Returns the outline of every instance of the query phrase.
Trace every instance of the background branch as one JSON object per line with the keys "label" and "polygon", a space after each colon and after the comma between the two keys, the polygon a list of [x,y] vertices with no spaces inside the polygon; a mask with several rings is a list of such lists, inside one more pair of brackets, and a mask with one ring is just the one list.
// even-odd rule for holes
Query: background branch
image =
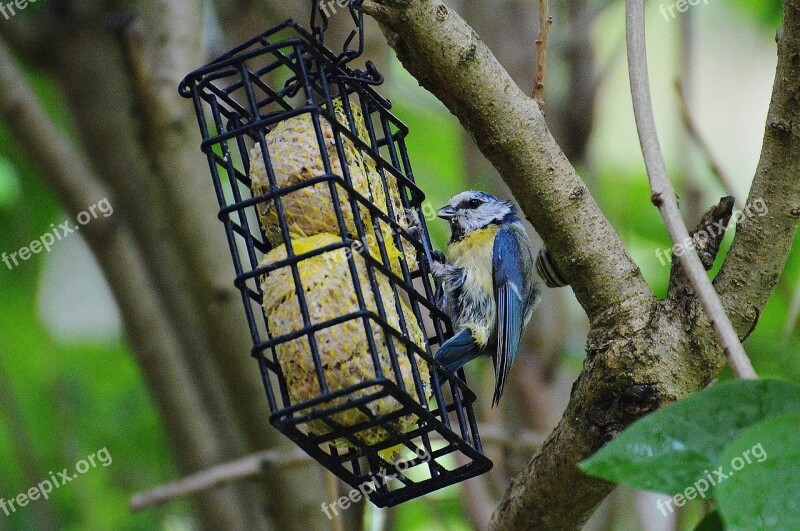
{"label": "background branch", "polygon": [[[225,240],[223,227],[212,213],[219,209],[212,187],[208,185],[208,166],[200,151],[196,119],[191,102],[181,97],[175,89],[185,74],[203,64],[201,0],[148,0],[143,2],[142,24],[133,24],[125,33],[126,50],[131,67],[133,92],[140,114],[142,137],[165,205],[173,222],[171,234],[181,263],[187,267],[190,281],[183,286],[197,308],[211,348],[205,355],[220,376],[231,414],[226,421],[235,423],[245,436],[249,452],[274,447],[288,448],[292,443],[257,420],[268,418],[268,409],[257,365],[250,355],[251,341],[243,316],[241,296],[233,285],[234,272]],[[282,489],[292,492],[293,504],[284,503],[273,482],[263,482],[264,500],[276,526],[287,529],[299,525],[326,527],[323,517],[311,518],[325,492],[319,485],[320,469],[309,466],[285,476],[280,469],[275,474]],[[246,453],[232,448],[231,457]]]}
{"label": "background branch", "polygon": [[[147,0],[145,4],[141,27],[134,25],[126,31],[127,52],[133,67],[133,92],[141,110],[142,134],[158,184],[173,221],[173,236],[180,260],[187,267],[191,281],[185,285],[198,309],[212,345],[211,355],[218,356],[215,362],[228,387],[247,394],[248,398],[231,410],[243,427],[253,419],[264,417],[267,413],[257,367],[249,355],[250,341],[242,316],[241,299],[231,280],[235,275],[224,238],[224,232],[215,216],[207,214],[219,209],[211,187],[207,185],[207,163],[200,153],[196,121],[190,102],[179,95],[176,89],[183,75],[202,64],[201,0]],[[245,430],[253,447],[263,447],[273,441],[265,438],[267,430]]]}
{"label": "background branch", "polygon": [[[266,475],[274,476],[279,469],[291,469],[314,462],[309,456],[297,448],[286,450],[266,450],[226,463],[218,465],[188,476],[172,483],[158,487],[148,491],[134,494],[130,503],[132,510],[139,511],[210,490],[223,484],[252,479]],[[513,437],[507,436],[499,426],[481,426],[481,441],[488,446],[496,446],[506,451],[529,453],[536,450],[542,443],[542,438],[531,432],[525,432]],[[431,441],[443,440],[435,437]]]}
{"label": "background branch", "polygon": [[532,96],[537,102],[542,110],[544,109],[544,98],[545,78],[547,66],[547,59],[550,29],[553,22],[553,18],[549,12],[549,4],[548,0],[539,0],[539,22],[540,28],[536,43],[536,76]]}
{"label": "background branch", "polygon": [[736,188],[732,180],[722,168],[711,148],[704,138],[694,117],[690,111],[685,87],[681,81],[677,81],[675,85],[678,95],[679,105],[682,121],[689,135],[708,162],[710,170],[726,194],[735,194]]}
{"label": "background branch", "polygon": [[[634,112],[641,145],[651,185],[653,203],[659,208],[672,242],[677,245],[692,241],[678,208],[677,197],[668,178],[665,164],[659,144],[651,102],[648,74],[644,22],[644,0],[626,0],[627,40],[629,71]],[[756,374],[723,307],[721,300],[707,276],[699,257],[695,252],[686,252],[679,255],[682,265],[707,313],[712,325],[727,356],[733,372],[740,378],[757,379]]]}
{"label": "background branch", "polygon": [[276,450],[268,450],[237,460],[210,468],[184,478],[179,481],[155,488],[149,491],[135,494],[131,499],[131,509],[135,512],[201,493],[224,484],[258,477],[278,467],[289,467],[312,462],[311,458],[298,449],[289,452]]}
{"label": "background branch", "polygon": [[[127,333],[151,393],[155,398],[181,467],[187,471],[212,465],[224,456],[225,448],[213,431],[214,424],[198,404],[202,403],[200,392],[180,359],[181,345],[161,305],[133,238],[123,220],[124,214],[120,210],[116,215],[98,219],[84,227],[81,232],[107,275],[107,279],[120,307]],[[73,216],[106,197],[114,206],[114,199],[102,185],[84,157],[52,123],[2,41],[0,41],[0,114],[45,180],[58,194],[68,212]],[[205,496],[196,506],[207,525],[235,526],[245,525],[249,513],[241,497],[230,489]]]}

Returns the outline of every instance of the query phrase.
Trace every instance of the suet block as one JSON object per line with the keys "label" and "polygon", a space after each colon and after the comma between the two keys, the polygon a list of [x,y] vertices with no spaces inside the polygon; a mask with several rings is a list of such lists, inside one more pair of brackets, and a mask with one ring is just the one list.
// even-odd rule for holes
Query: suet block
{"label": "suet block", "polygon": [[[379,315],[376,299],[370,287],[366,259],[344,247],[300,261],[298,267],[312,326],[359,310],[347,256],[352,254],[367,310]],[[317,331],[314,335],[329,392],[345,389],[376,377],[375,365],[370,354],[364,319],[360,317]],[[263,305],[272,336],[277,337],[304,329],[304,323],[290,267],[286,265],[262,277]],[[428,363],[375,321],[371,321],[371,331],[384,377],[400,385],[400,379],[410,395],[420,400],[414,384],[411,356],[413,356],[424,388],[424,403],[430,399]],[[276,345],[277,359],[282,371],[293,403],[299,404],[318,397],[322,394],[308,336]],[[404,301],[394,296],[389,279],[376,270],[375,275],[387,322],[402,335],[401,312],[410,342],[425,351],[425,338],[414,314]],[[300,255],[340,241],[340,237],[323,233],[292,241],[294,253]],[[348,427],[371,419],[355,407],[330,416],[336,423]],[[385,397],[365,404],[373,415],[384,415],[400,409],[401,405],[393,397]],[[356,432],[356,437],[365,444],[372,445],[388,440],[390,433],[379,426]],[[373,386],[327,402],[323,406],[328,408],[377,392]],[[403,433],[415,428],[418,418],[414,415],[406,415],[392,422],[392,427]],[[287,259],[286,247],[282,245],[268,253],[261,262],[262,267]],[[312,434],[321,435],[331,431],[322,419],[308,423]],[[398,380],[393,368],[387,341],[391,342],[397,354],[400,376]]]}
{"label": "suet block", "polygon": [[[326,175],[323,159],[311,115],[302,114],[278,123],[265,137],[277,185],[282,188]],[[407,227],[406,215],[395,179],[386,171],[386,186],[373,157],[358,148],[352,139],[340,134],[344,157],[353,189],[402,227]],[[306,237],[324,233],[339,234],[339,226],[328,182],[323,182],[287,193],[281,199],[291,237]],[[390,265],[395,272],[401,275],[399,260],[401,253],[396,244],[391,227],[386,222],[378,221],[378,237],[371,215],[365,206],[359,204],[358,213],[364,222],[366,245],[376,260],[381,261],[378,238],[384,239]],[[272,190],[268,177],[261,148],[257,144],[250,152],[252,191],[255,196],[267,194]],[[271,200],[258,204],[259,216],[266,236],[274,247],[283,243],[275,202]],[[322,135],[332,174],[344,178],[342,163],[337,150],[334,129],[326,118],[321,114],[320,121]],[[338,198],[348,233],[356,238],[357,233],[352,208],[344,189],[338,188]],[[356,136],[368,145],[370,141],[363,115],[357,105],[351,104]],[[350,126],[341,99],[334,99],[336,120],[349,131]],[[416,259],[412,246],[404,244],[405,258],[410,270],[416,268]]]}

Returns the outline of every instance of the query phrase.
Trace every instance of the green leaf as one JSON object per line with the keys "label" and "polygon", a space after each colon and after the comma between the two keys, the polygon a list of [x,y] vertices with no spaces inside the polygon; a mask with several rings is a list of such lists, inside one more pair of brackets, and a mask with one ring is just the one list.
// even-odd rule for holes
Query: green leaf
{"label": "green leaf", "polygon": [[703,518],[695,528],[694,531],[725,531],[725,525],[721,516],[718,510],[714,510]]}
{"label": "green leaf", "polygon": [[[772,380],[727,382],[708,389],[640,419],[617,437],[580,465],[586,473],[639,489],[673,494],[680,493],[707,477],[712,477],[725,447],[743,430],[770,417],[789,412],[800,412],[800,387],[791,383]],[[701,495],[705,497],[712,495],[709,489]]]}
{"label": "green leaf", "polygon": [[777,416],[758,424],[743,432],[726,448],[721,457],[721,463],[727,463],[726,470],[730,470],[728,479],[718,484],[717,493],[719,508],[729,530],[777,529],[788,530],[800,529],[800,414],[790,413]]}

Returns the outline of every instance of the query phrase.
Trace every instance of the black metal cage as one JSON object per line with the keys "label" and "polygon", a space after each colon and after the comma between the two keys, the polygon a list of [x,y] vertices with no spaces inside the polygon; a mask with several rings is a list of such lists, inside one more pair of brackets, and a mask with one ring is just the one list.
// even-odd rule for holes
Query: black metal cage
{"label": "black metal cage", "polygon": [[370,87],[381,80],[371,64],[366,73],[356,70],[321,44],[321,40],[290,20],[247,42],[185,78],[180,94],[193,99],[208,160],[236,272],[235,285],[240,289],[271,412],[270,422],[329,470],[381,507],[390,506],[486,472],[493,465],[482,450],[472,405],[475,397],[463,379],[435,367],[431,350],[452,335],[448,319],[434,303],[436,287],[430,277],[431,248],[423,214],[424,194],[415,184],[405,144],[408,129],[390,112],[390,103]]}

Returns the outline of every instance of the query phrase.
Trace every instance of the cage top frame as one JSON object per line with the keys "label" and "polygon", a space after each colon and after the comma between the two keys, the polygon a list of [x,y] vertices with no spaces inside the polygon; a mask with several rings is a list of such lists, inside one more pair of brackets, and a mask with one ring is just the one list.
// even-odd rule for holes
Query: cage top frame
{"label": "cage top frame", "polygon": [[[361,84],[361,88],[388,110],[393,106],[390,101],[371,87],[377,82],[365,76],[364,72],[356,70],[341,61],[337,55],[318,41],[313,34],[308,31],[293,19],[287,20],[239,45],[205,65],[187,74],[178,86],[179,94],[186,98],[192,98],[192,86],[208,74],[226,66],[232,66],[241,61],[263,54],[264,50],[254,51],[250,54],[242,53],[258,44],[267,45],[269,38],[287,29],[292,29],[302,36],[304,40],[298,39],[288,39],[275,44],[287,45],[294,44],[311,46],[321,55],[341,71],[342,80],[352,81]],[[397,117],[392,114],[396,123],[402,126],[403,135],[408,135],[408,129]]]}

